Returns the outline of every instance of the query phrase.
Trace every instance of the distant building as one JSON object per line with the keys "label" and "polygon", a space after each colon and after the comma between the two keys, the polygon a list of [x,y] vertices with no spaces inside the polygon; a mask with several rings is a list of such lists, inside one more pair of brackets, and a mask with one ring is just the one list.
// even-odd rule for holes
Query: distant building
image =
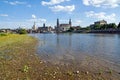
{"label": "distant building", "polygon": [[94,22],[94,24],[92,24],[91,23],[90,28],[93,29],[95,25],[103,25],[107,24],[107,21],[103,20],[98,21]]}
{"label": "distant building", "polygon": [[60,28],[61,31],[66,31],[70,29],[71,25],[69,24],[60,24],[59,28]]}
{"label": "distant building", "polygon": [[71,19],[70,19],[68,24],[65,23],[64,25],[63,23],[61,24],[59,23],[59,19],[57,19],[57,20],[56,32],[64,32],[70,29],[71,26],[72,28],[72,24]]}
{"label": "distant building", "polygon": [[36,23],[34,21],[34,24],[32,28],[32,30],[36,30]]}
{"label": "distant building", "polygon": [[73,27],[74,31],[80,30],[82,28],[79,26],[73,26],[72,29]]}
{"label": "distant building", "polygon": [[72,23],[71,19],[69,19],[69,23],[70,27],[72,27]]}
{"label": "distant building", "polygon": [[107,24],[107,21],[103,20],[95,22],[94,21],[94,25],[102,25]]}
{"label": "distant building", "polygon": [[38,27],[37,32],[42,33],[52,32],[53,28],[51,26],[47,26],[46,27],[45,22],[42,27]]}
{"label": "distant building", "polygon": [[57,24],[55,28],[56,30],[56,32],[60,32],[59,23],[59,19],[57,19]]}
{"label": "distant building", "polygon": [[10,29],[0,29],[0,33],[12,33],[12,30]]}

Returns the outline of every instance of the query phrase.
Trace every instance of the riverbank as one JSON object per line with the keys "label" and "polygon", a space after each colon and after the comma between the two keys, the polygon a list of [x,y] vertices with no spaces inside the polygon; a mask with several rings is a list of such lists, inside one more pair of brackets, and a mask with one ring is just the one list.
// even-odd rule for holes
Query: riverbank
{"label": "riverbank", "polygon": [[33,65],[38,63],[38,59],[34,53],[35,53],[36,47],[35,49],[37,42],[37,40],[33,38],[26,35],[22,35],[10,34],[5,34],[7,35],[0,36],[0,80],[25,80],[29,78],[31,78],[31,76],[34,70]]}
{"label": "riverbank", "polygon": [[68,63],[54,64],[41,60],[36,54],[36,45],[38,44],[36,39],[32,37],[30,37],[26,35],[15,35],[14,34],[10,35],[0,36],[0,80],[120,80],[119,72],[117,72],[105,66],[106,63],[101,62],[101,60],[88,56],[83,57],[83,60],[79,63],[72,60],[69,60]]}

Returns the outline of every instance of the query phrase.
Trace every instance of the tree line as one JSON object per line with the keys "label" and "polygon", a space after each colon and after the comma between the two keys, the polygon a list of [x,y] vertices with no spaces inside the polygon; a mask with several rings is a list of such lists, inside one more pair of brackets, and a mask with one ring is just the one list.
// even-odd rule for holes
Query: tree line
{"label": "tree line", "polygon": [[109,24],[99,25],[99,24],[91,26],[90,29],[93,30],[105,30],[114,29],[115,30],[120,29],[120,24],[119,22],[118,27],[115,23],[111,23]]}

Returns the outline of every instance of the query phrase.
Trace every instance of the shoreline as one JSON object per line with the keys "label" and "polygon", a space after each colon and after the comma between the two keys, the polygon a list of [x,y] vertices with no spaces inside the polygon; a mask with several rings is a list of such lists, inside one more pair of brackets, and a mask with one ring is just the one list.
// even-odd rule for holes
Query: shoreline
{"label": "shoreline", "polygon": [[[81,66],[80,63],[74,62],[75,61],[69,63],[71,64],[62,64],[64,65],[57,64],[53,64],[49,62],[44,61],[39,58],[36,52],[37,43],[38,43],[37,39],[34,38],[27,35],[12,35],[8,36],[2,36],[5,38],[0,37],[0,41],[7,41],[4,42],[4,46],[0,46],[0,65],[1,63],[0,70],[0,79],[3,80],[3,79],[10,80],[31,80],[69,80],[107,80],[120,80],[120,75],[119,73],[112,70],[104,66],[104,65],[100,66],[98,65],[95,70],[93,66],[96,66],[96,63],[99,63],[92,57],[86,56],[82,63],[81,61]],[[9,37],[9,41],[3,39],[8,39]],[[91,63],[90,64],[90,65],[87,64]],[[7,44],[5,43],[7,42]],[[99,62],[99,59],[98,60]],[[99,67],[101,68],[98,68]]]}

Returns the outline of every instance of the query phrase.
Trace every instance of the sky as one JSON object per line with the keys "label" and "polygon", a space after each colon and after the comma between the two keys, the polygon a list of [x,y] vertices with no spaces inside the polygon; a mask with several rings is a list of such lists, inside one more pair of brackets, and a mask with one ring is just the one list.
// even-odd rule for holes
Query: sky
{"label": "sky", "polygon": [[120,21],[120,0],[0,0],[0,29],[3,28],[10,28],[12,29],[20,27],[24,28],[28,28],[28,29],[32,27],[35,20],[37,26],[39,27],[43,25],[44,22],[47,26],[52,26],[53,28],[56,24],[56,19],[59,18],[61,24],[62,23],[68,23],[70,18],[72,19],[72,25],[76,25],[75,26],[79,25],[83,27],[89,26],[89,25],[94,23],[96,21],[105,19],[108,23],[114,23],[118,24]]}

